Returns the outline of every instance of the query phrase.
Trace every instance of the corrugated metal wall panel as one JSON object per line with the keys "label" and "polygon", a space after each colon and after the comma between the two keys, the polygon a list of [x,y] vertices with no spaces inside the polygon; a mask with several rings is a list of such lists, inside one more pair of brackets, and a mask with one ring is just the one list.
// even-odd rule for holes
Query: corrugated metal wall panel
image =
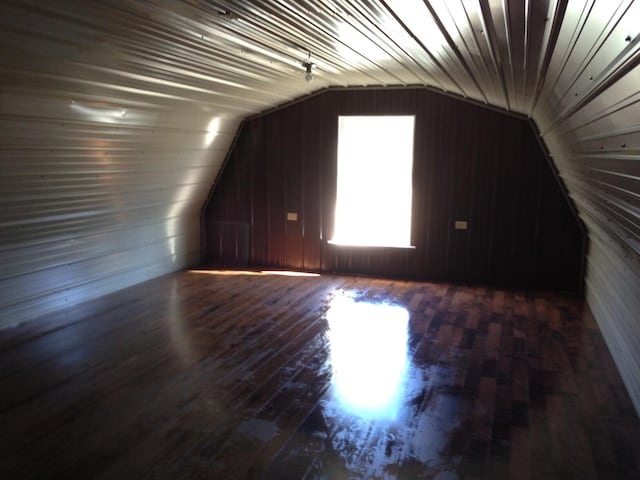
{"label": "corrugated metal wall panel", "polygon": [[600,233],[602,239],[597,234],[592,235],[592,245],[589,260],[587,283],[587,299],[609,346],[611,352],[623,376],[632,399],[640,399],[640,379],[637,373],[640,369],[640,352],[637,347],[640,343],[640,330],[638,326],[638,315],[640,311],[640,276],[637,270],[630,266],[631,258],[605,233]]}
{"label": "corrugated metal wall panel", "polygon": [[638,410],[640,411],[640,223],[640,96],[638,88],[640,84],[640,3],[629,1],[604,2],[600,1],[569,2],[560,40],[556,45],[545,90],[548,100],[540,105],[534,115],[563,178],[590,232],[591,246],[587,264],[586,296]]}
{"label": "corrugated metal wall panel", "polygon": [[[0,205],[0,326],[15,323],[199,262],[199,211],[243,115],[283,97],[276,95],[259,102],[247,95],[248,88],[229,79],[215,79],[197,47],[180,27],[169,25],[165,14],[162,22],[141,15],[134,5],[66,2],[4,2],[0,7],[2,34],[0,61]],[[200,64],[189,63],[178,53],[188,54]]]}

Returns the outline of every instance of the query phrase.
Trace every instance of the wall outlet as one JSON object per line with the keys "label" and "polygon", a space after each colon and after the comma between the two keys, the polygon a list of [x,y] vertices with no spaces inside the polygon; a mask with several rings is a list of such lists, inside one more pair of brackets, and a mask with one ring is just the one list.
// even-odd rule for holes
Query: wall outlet
{"label": "wall outlet", "polygon": [[455,229],[458,230],[467,230],[468,228],[468,222],[466,221],[455,221]]}
{"label": "wall outlet", "polygon": [[287,220],[290,221],[296,221],[298,220],[298,216],[297,212],[288,212],[287,215]]}

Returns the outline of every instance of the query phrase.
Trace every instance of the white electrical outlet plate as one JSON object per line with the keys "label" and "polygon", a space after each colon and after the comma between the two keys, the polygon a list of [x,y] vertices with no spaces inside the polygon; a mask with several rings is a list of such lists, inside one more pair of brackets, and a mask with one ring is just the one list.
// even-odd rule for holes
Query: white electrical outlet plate
{"label": "white electrical outlet plate", "polygon": [[298,214],[295,212],[288,212],[287,215],[287,220],[290,221],[297,221],[298,219]]}
{"label": "white electrical outlet plate", "polygon": [[455,229],[458,230],[467,230],[468,226],[468,222],[466,221],[455,221]]}

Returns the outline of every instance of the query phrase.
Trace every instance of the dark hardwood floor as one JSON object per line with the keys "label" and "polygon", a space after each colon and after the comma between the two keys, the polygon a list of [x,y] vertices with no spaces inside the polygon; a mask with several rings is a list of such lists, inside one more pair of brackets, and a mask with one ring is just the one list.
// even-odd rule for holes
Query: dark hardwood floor
{"label": "dark hardwood floor", "polygon": [[438,284],[334,276],[302,277],[200,271],[172,274],[34,322],[0,331],[0,457],[0,478],[91,479],[375,478],[498,479],[623,479],[640,478],[640,422],[595,323],[583,301],[571,296]]}

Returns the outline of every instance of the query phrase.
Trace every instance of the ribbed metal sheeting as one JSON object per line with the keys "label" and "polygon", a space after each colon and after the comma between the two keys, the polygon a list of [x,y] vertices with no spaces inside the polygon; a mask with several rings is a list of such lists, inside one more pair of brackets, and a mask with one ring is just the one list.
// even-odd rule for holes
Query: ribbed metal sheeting
{"label": "ribbed metal sheeting", "polygon": [[[0,2],[0,326],[15,323],[199,262],[199,210],[235,133],[240,118],[257,107],[248,88],[233,85],[233,79],[217,80],[216,49],[207,50],[180,20],[149,6],[145,12],[134,1],[105,4],[94,2]],[[265,94],[261,104],[273,102],[274,96]]]}
{"label": "ribbed metal sheeting", "polygon": [[568,4],[545,83],[543,108],[533,113],[534,117],[568,189],[588,229],[591,242],[587,263],[586,292],[588,302],[603,333],[638,410],[640,411],[640,98],[640,2],[624,1],[573,1]]}
{"label": "ribbed metal sheeting", "polygon": [[[424,85],[529,116],[535,121],[589,231],[592,242],[588,262],[587,296],[638,407],[640,403],[640,334],[638,282],[640,250],[640,91],[639,48],[640,0],[402,0],[270,1],[158,0],[64,1],[6,0],[0,4],[0,132],[1,164],[0,325],[18,321],[194,263],[198,258],[198,211],[243,118],[327,86]],[[305,83],[303,61],[314,63],[314,82]]]}

